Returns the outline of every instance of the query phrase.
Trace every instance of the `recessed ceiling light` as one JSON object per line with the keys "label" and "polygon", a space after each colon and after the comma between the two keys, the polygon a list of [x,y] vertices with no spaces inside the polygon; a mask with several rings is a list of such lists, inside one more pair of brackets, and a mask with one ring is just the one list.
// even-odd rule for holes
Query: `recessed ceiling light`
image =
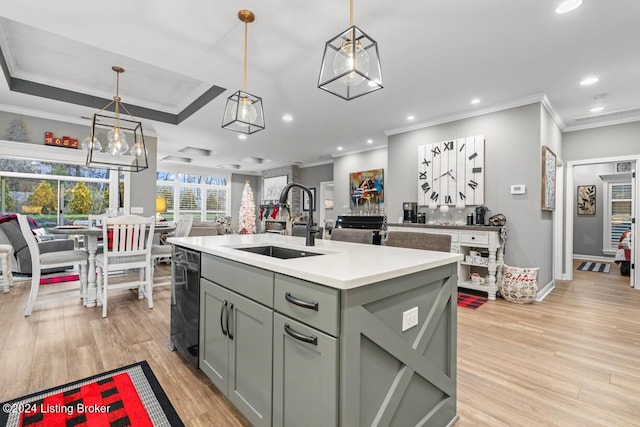
{"label": "recessed ceiling light", "polygon": [[372,139],[368,139],[367,142],[367,144],[372,144],[373,142],[373,140]]}
{"label": "recessed ceiling light", "polygon": [[589,76],[580,81],[580,85],[584,86],[591,85],[599,81],[599,78],[595,76]]}
{"label": "recessed ceiling light", "polygon": [[342,146],[338,146],[337,149],[338,151],[342,151],[343,149],[343,147]]}
{"label": "recessed ceiling light", "polygon": [[413,115],[409,115],[407,118],[407,120],[411,121],[415,119],[415,116]]}
{"label": "recessed ceiling light", "polygon": [[294,119],[293,118],[291,114],[285,114],[284,116],[283,114],[282,120],[286,122],[290,122]]}
{"label": "recessed ceiling light", "polygon": [[247,135],[245,134],[240,134],[239,133],[238,138],[242,140],[246,140],[247,139]]}
{"label": "recessed ceiling light", "polygon": [[478,104],[480,103],[480,99],[479,98],[475,98],[471,100],[471,104]]}
{"label": "recessed ceiling light", "polygon": [[592,108],[589,111],[593,113],[599,112],[604,110],[604,107],[600,106]]}
{"label": "recessed ceiling light", "polygon": [[566,0],[562,2],[561,2],[555,11],[558,14],[562,14],[570,12],[576,9],[581,6],[582,2],[582,0]]}

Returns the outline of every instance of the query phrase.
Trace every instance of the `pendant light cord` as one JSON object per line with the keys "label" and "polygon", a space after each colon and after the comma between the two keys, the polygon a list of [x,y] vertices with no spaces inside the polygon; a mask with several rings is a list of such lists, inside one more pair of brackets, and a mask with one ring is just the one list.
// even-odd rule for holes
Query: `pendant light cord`
{"label": "pendant light cord", "polygon": [[353,22],[353,0],[350,0],[350,25],[348,26],[352,27],[354,25]]}
{"label": "pendant light cord", "polygon": [[244,74],[243,87],[243,91],[246,92],[247,68],[247,61],[248,41],[247,43],[248,35],[248,24],[249,23],[245,22],[244,41]]}

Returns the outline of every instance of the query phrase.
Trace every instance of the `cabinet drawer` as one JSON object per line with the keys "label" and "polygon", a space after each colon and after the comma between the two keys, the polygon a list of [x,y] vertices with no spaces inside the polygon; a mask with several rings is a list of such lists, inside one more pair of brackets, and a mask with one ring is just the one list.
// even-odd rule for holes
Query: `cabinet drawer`
{"label": "cabinet drawer", "polygon": [[338,290],[282,275],[275,274],[275,286],[274,307],[277,311],[321,330],[333,336],[338,336],[339,294]]}
{"label": "cabinet drawer", "polygon": [[207,254],[202,254],[201,263],[201,276],[211,281],[269,307],[273,307],[273,281],[274,273],[266,270]]}
{"label": "cabinet drawer", "polygon": [[460,232],[460,244],[477,244],[488,245],[489,241],[489,237],[488,233],[484,232]]}

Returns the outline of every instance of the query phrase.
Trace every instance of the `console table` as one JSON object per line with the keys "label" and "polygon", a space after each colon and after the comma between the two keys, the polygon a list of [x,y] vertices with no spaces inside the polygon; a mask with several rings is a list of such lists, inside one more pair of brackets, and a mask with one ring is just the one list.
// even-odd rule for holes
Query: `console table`
{"label": "console table", "polygon": [[[387,231],[407,231],[423,233],[446,234],[451,236],[451,252],[463,254],[465,258],[458,263],[458,287],[487,292],[489,300],[495,300],[499,282],[501,278],[504,261],[504,241],[501,236],[501,227],[485,226],[452,226],[411,223],[407,224],[401,223],[387,223]],[[488,250],[488,263],[468,262],[467,257],[473,249]],[[471,273],[478,273],[482,277],[486,277],[486,284],[472,284],[470,277]]]}

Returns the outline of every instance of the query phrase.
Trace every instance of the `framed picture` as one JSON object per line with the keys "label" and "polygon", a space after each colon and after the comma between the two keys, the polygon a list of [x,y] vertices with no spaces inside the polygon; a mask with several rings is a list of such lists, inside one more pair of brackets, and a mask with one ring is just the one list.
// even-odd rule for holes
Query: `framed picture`
{"label": "framed picture", "polygon": [[587,185],[583,186],[577,186],[577,215],[595,215],[596,211],[596,185]]}
{"label": "framed picture", "polygon": [[263,200],[267,201],[278,201],[281,193],[284,188],[287,184],[288,179],[286,175],[280,176],[264,178],[263,183]]}
{"label": "framed picture", "polygon": [[368,202],[368,204],[379,204],[384,202],[384,173],[383,169],[375,169],[372,170],[349,173],[349,180],[351,204],[357,208],[359,206]]}
{"label": "framed picture", "polygon": [[546,146],[542,146],[542,171],[541,206],[541,210],[551,211],[555,211],[556,195],[556,168],[557,156]]}
{"label": "framed picture", "polygon": [[[303,203],[303,211],[309,211],[310,209],[309,197],[306,191],[302,191]],[[311,207],[312,211],[316,211],[316,189],[314,188],[309,188],[312,194],[313,198],[313,206]]]}
{"label": "framed picture", "polygon": [[617,162],[616,165],[616,172],[620,173],[625,172],[631,172],[632,170],[632,162],[628,161],[624,161],[626,162]]}

